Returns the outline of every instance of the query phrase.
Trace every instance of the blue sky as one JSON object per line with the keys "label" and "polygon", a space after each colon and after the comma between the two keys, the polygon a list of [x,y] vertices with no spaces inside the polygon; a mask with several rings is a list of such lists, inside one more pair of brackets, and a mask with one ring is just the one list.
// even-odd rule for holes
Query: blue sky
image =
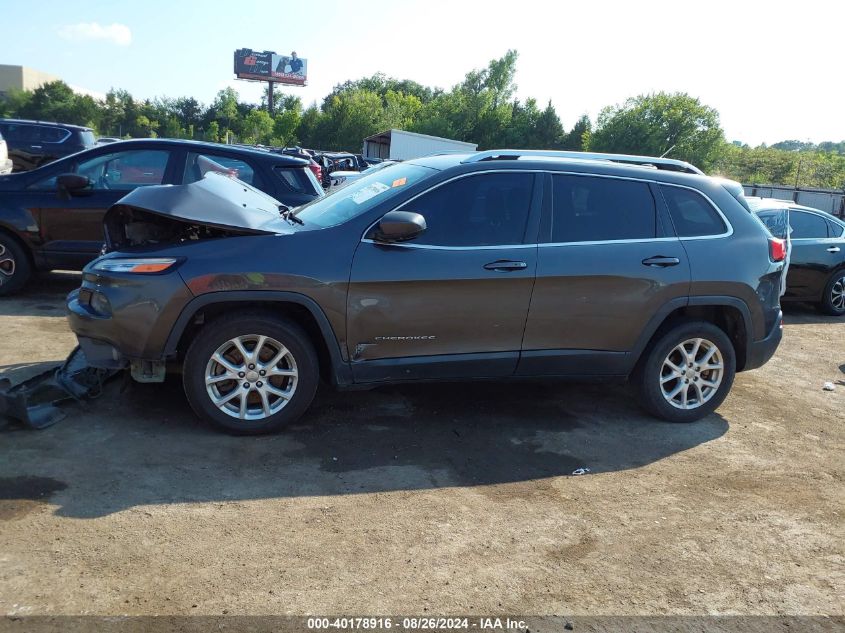
{"label": "blue sky", "polygon": [[259,100],[260,85],[235,80],[232,71],[233,50],[242,47],[286,53],[294,50],[309,62],[309,86],[285,89],[310,102],[321,99],[338,82],[379,72],[446,88],[458,82],[467,72],[515,47],[520,53],[517,76],[518,96],[553,102],[567,128],[584,112],[594,118],[602,107],[648,91],[687,91],[720,111],[727,137],[754,144],[793,138],[816,141],[845,139],[842,25],[845,21],[845,4],[813,0],[757,2],[684,2],[657,0],[592,2],[436,0],[287,1],[153,0],[122,2],[95,0],[61,1],[37,0],[38,12],[31,3],[2,0],[0,63],[25,65],[60,76],[71,84],[104,94],[110,87],[123,87],[139,97],[192,95],[207,104],[219,89],[232,84],[246,100]]}

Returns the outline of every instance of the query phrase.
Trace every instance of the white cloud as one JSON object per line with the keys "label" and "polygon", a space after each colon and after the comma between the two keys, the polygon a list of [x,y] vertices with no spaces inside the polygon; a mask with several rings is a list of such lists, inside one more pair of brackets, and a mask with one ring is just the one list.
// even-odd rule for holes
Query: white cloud
{"label": "white cloud", "polygon": [[122,46],[128,46],[132,40],[132,36],[131,31],[128,26],[122,24],[114,23],[110,25],[101,25],[95,21],[88,23],[81,23],[61,26],[58,30],[59,36],[69,41],[103,40]]}

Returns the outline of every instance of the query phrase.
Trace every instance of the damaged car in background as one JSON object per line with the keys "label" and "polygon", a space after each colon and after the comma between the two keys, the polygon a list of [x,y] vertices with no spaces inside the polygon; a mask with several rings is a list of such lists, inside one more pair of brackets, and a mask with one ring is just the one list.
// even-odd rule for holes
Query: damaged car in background
{"label": "damaged car in background", "polygon": [[79,270],[99,255],[103,244],[103,218],[107,210],[129,192],[150,186],[171,184],[184,185],[201,180],[208,173],[218,173],[236,178],[291,206],[297,206],[323,195],[323,189],[308,167],[308,162],[299,158],[214,143],[172,139],[138,139],[111,143],[64,158],[28,172],[0,176],[0,297],[22,290],[34,271],[58,270]]}
{"label": "damaged car in background", "polygon": [[412,381],[552,377],[633,382],[645,410],[668,421],[692,422],[713,412],[729,393],[736,372],[758,368],[772,357],[783,332],[779,300],[786,250],[747,209],[739,194],[684,162],[659,158],[496,149],[472,154],[435,156],[404,162],[364,176],[330,195],[292,209],[242,182],[213,173],[192,184],[139,188],[122,198],[105,216],[106,254],[86,266],[81,287],[68,297],[68,320],[91,366],[107,370],[128,367],[135,380],[160,383],[170,369],[180,374],[189,403],[200,417],[233,434],[273,432],[301,417],[312,401],[320,379],[342,389]]}

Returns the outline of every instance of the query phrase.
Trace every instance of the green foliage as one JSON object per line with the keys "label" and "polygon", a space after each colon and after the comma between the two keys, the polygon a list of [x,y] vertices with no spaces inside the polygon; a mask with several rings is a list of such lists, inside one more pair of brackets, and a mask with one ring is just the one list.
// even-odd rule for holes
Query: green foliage
{"label": "green foliage", "polygon": [[480,148],[513,148],[583,150],[660,155],[687,160],[710,172],[747,183],[799,185],[805,187],[845,188],[845,141],[814,144],[791,139],[753,149],[737,141],[725,143],[716,110],[683,93],[642,95],[602,110],[594,128],[587,114],[579,118],[567,132],[551,102],[542,109],[533,98],[515,99],[517,51],[509,51],[483,68],[470,71],[461,82],[446,90],[424,86],[414,81],[378,74],[336,85],[321,103],[304,108],[300,96],[275,92],[275,113],[272,117],[264,106],[242,102],[234,88],[221,89],[207,107],[191,97],[167,98],[139,101],[125,90],[111,89],[102,101],[76,94],[62,81],[48,83],[33,91],[10,91],[0,98],[0,116],[51,120],[87,125],[103,136],[191,138],[215,142],[242,142],[283,146],[300,145],[319,149],[361,151],[362,140],[371,134],[395,128],[477,143]]}
{"label": "green foliage", "polygon": [[831,152],[827,152],[795,149],[788,151],[763,146],[755,148],[741,147],[726,143],[722,148],[713,166],[713,173],[720,175],[748,184],[777,184],[812,188],[845,189],[845,156]]}
{"label": "green foliage", "polygon": [[698,99],[684,93],[670,93],[660,92],[628,99],[624,104],[605,108],[598,117],[596,128],[590,135],[590,150],[595,151],[659,156],[666,154],[670,157],[688,161],[706,170],[712,164],[725,141],[716,110],[700,103]]}
{"label": "green foliage", "polygon": [[243,131],[243,142],[253,144],[269,144],[272,139],[274,131],[274,120],[267,111],[256,109],[247,114],[242,127]]}

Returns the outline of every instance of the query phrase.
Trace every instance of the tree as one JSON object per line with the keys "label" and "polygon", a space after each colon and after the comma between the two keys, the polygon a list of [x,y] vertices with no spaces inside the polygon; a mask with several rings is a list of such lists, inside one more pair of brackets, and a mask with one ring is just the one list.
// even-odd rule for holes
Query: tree
{"label": "tree", "polygon": [[211,142],[220,142],[220,132],[219,125],[217,121],[212,121],[208,126],[204,133],[204,140]]}
{"label": "tree", "polygon": [[411,95],[406,95],[400,92],[396,92],[392,90],[388,90],[384,97],[384,107],[381,119],[381,126],[385,129],[404,129],[411,126],[417,114],[422,107],[422,102],[417,96]]}
{"label": "tree", "polygon": [[565,134],[563,127],[554,107],[550,100],[546,107],[542,112],[537,119],[532,137],[531,136],[532,147],[536,147],[542,149],[558,149],[562,147]]}
{"label": "tree", "polygon": [[719,116],[716,110],[700,103],[698,99],[684,93],[670,93],[660,92],[628,99],[624,104],[605,108],[599,116],[596,127],[590,138],[590,150],[597,151],[660,156],[666,154],[670,157],[688,161],[706,170],[715,160],[724,141],[724,135],[719,123]]}
{"label": "tree", "polygon": [[573,127],[563,140],[562,147],[564,150],[575,151],[585,151],[589,146],[592,127],[589,117],[586,114],[581,116]]}
{"label": "tree", "polygon": [[303,112],[298,127],[297,134],[300,143],[307,147],[317,148],[322,147],[322,143],[319,137],[318,127],[322,115],[315,103]]}
{"label": "tree", "polygon": [[275,115],[273,128],[273,140],[272,144],[286,147],[295,145],[297,142],[297,129],[300,123],[301,117],[300,111],[296,109],[285,110]]}
{"label": "tree", "polygon": [[366,137],[379,131],[382,124],[382,101],[378,94],[367,90],[357,89],[333,97],[317,124],[317,136],[326,149],[360,151],[362,140]]}
{"label": "tree", "polygon": [[274,133],[274,121],[267,111],[260,109],[254,109],[244,118],[243,130],[244,136],[242,140],[247,143],[264,144],[270,144]]}

